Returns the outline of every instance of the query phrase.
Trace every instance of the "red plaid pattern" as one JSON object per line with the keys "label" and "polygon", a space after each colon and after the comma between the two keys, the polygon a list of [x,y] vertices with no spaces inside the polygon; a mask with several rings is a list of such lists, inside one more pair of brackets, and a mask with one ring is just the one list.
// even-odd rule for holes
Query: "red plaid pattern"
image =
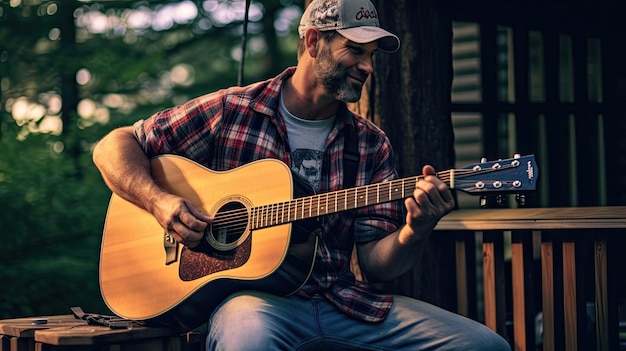
{"label": "red plaid pattern", "polygon": [[[149,158],[162,154],[174,154],[186,157],[216,171],[229,170],[259,159],[272,158],[291,164],[286,129],[278,110],[279,97],[282,85],[296,70],[293,66],[275,78],[243,87],[234,87],[222,90],[193,99],[184,104],[157,113],[135,124],[135,136]],[[392,296],[376,290],[367,283],[356,281],[349,266],[353,242],[365,242],[378,239],[397,229],[402,219],[403,208],[401,202],[396,202],[367,207],[363,209],[321,217],[320,222],[323,228],[313,275],[298,293],[303,296],[321,294],[343,311],[357,318],[373,322],[382,320],[392,304]],[[386,181],[396,178],[391,147],[386,135],[372,122],[348,112],[346,116],[354,116],[360,159],[356,182],[357,186]],[[339,117],[328,138],[323,161],[320,192],[342,190],[343,172],[344,120]]]}

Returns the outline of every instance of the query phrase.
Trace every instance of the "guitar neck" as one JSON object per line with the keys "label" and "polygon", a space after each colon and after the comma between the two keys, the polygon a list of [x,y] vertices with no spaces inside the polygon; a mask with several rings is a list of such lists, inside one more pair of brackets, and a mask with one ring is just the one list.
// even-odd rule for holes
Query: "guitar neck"
{"label": "guitar neck", "polygon": [[[403,199],[412,195],[416,187],[416,183],[425,176],[420,175],[379,183],[298,198],[288,201],[254,207],[250,209],[249,225],[251,230],[263,228],[359,208]],[[519,192],[535,189],[538,172],[533,155],[470,165],[461,169],[451,169],[437,173],[436,176],[451,188],[463,191],[470,194],[479,194],[509,192]]]}
{"label": "guitar neck", "polygon": [[[356,209],[369,206],[403,199],[412,195],[418,181],[425,176],[413,176],[405,178],[347,189],[298,198],[289,201],[255,207],[251,209],[250,218],[251,229],[258,229],[310,218]],[[437,175],[450,186],[449,175],[454,171],[444,171]]]}

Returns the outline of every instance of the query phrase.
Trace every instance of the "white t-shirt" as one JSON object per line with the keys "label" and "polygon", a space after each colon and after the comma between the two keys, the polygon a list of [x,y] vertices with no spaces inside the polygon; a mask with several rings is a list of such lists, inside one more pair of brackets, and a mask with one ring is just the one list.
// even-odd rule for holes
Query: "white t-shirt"
{"label": "white t-shirt", "polygon": [[316,192],[319,191],[319,186],[321,174],[321,170],[326,141],[329,134],[333,127],[335,120],[335,116],[322,120],[307,120],[299,118],[290,113],[284,105],[282,92],[279,105],[280,112],[284,119],[287,130],[292,162],[291,168],[296,173],[308,181]]}

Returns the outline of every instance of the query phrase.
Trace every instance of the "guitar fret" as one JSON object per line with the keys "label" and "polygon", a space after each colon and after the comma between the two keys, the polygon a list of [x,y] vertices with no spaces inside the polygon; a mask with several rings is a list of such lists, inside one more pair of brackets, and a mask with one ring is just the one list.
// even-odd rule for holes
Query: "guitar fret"
{"label": "guitar fret", "polygon": [[330,195],[326,194],[325,197],[325,203],[326,201],[325,208],[325,212],[326,214],[330,213],[328,211],[328,196]]}
{"label": "guitar fret", "polygon": [[319,196],[317,196],[317,216],[320,216],[321,215],[320,211],[321,209],[320,200],[321,200]]}
{"label": "guitar fret", "polygon": [[291,204],[294,202],[288,202],[289,206],[287,208],[287,222],[291,222]]}
{"label": "guitar fret", "polygon": [[293,221],[298,220],[298,199],[296,199],[294,203],[293,213],[294,215]]}
{"label": "guitar fret", "polygon": [[250,216],[250,220],[249,218],[251,230],[254,230],[256,227],[255,218],[256,218],[255,214],[256,210],[256,207],[254,207],[251,209]]}
{"label": "guitar fret", "polygon": [[366,194],[367,187],[363,188],[362,187],[360,193],[359,191],[358,201],[358,205],[360,208],[363,204],[364,206],[365,196],[363,195],[364,191]]}
{"label": "guitar fret", "polygon": [[323,195],[321,195],[317,197],[317,203],[318,209],[317,207],[318,216],[324,213],[324,206],[322,205],[323,199]]}
{"label": "guitar fret", "polygon": [[273,206],[272,204],[272,216],[273,220],[272,224],[278,224],[278,213],[277,208],[278,204],[274,204]]}
{"label": "guitar fret", "polygon": [[[297,200],[296,202],[294,216],[294,220],[296,220],[301,219],[302,215],[301,214],[298,206],[302,207],[303,201],[304,200]],[[299,215],[300,217],[300,218],[298,217]]]}

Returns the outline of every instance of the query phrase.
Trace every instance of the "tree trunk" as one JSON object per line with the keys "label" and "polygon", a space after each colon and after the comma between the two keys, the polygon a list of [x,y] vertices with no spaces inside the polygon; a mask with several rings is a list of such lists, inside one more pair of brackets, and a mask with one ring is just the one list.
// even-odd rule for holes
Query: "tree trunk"
{"label": "tree trunk", "polygon": [[[395,150],[396,166],[401,177],[421,174],[421,167],[425,164],[432,164],[438,171],[454,167],[454,137],[450,113],[451,109],[450,95],[453,75],[452,66],[452,38],[451,21],[440,8],[445,2],[434,0],[397,0],[393,1],[371,0],[377,9],[382,27],[398,35],[401,41],[401,48],[397,53],[391,54],[380,53],[375,56],[375,71],[366,84],[361,100],[349,106],[354,112],[373,121],[387,133]],[[386,288],[396,293],[412,296],[448,309],[453,309],[456,302],[453,292],[455,281],[453,248],[447,247],[450,243],[432,236],[420,264],[411,271],[387,284]],[[353,252],[352,268],[357,276],[362,278],[357,262],[356,252]],[[306,6],[311,0],[305,0]]]}
{"label": "tree trunk", "polygon": [[[451,49],[451,22],[438,8],[443,5],[436,0],[398,0],[394,1],[372,0],[378,11],[381,26],[400,36],[401,47],[399,52],[392,54],[379,53],[375,57],[375,73],[368,82],[362,100],[350,107],[356,112],[372,120],[387,133],[394,147],[397,167],[401,177],[421,174],[421,167],[425,164],[431,164],[438,170],[450,169],[454,164],[454,138],[450,113],[450,103],[452,76]],[[400,278],[386,286],[394,292],[419,298],[446,308],[452,308],[455,300],[450,291],[456,291],[445,284],[454,284],[453,266],[454,258],[449,248],[445,248],[446,243],[432,236],[420,265]]]}
{"label": "tree trunk", "polygon": [[59,66],[59,75],[61,78],[61,86],[62,106],[61,117],[63,124],[62,140],[63,140],[67,154],[72,158],[75,166],[75,178],[82,179],[84,172],[80,163],[80,159],[82,152],[76,126],[78,117],[77,112],[77,108],[79,100],[79,93],[76,78],[79,64],[76,40],[76,29],[74,21],[74,13],[79,4],[74,0],[68,0],[59,3],[59,24],[61,31],[61,38],[60,55],[68,58],[73,57],[74,59],[67,60],[65,65]]}

